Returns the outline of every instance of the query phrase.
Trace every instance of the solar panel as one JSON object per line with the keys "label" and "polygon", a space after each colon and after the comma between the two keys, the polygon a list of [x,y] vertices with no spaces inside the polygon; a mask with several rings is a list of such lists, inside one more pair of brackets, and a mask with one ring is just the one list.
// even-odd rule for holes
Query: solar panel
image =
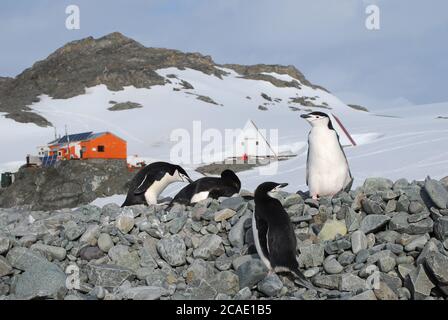
{"label": "solar panel", "polygon": [[40,158],[42,162],[42,166],[45,167],[49,167],[54,166],[57,161],[57,156],[56,154],[51,156],[46,156],[42,158]]}
{"label": "solar panel", "polygon": [[65,136],[60,139],[59,139],[58,143],[61,144],[71,142],[75,142],[82,141],[87,139],[91,136],[93,132],[84,132],[86,133],[82,133]]}

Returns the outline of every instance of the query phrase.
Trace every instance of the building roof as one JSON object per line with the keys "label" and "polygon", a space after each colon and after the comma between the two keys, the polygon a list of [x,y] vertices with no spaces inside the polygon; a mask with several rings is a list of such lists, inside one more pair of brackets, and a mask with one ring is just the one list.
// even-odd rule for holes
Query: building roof
{"label": "building roof", "polygon": [[80,142],[87,141],[98,138],[102,136],[107,134],[111,134],[118,138],[119,139],[125,141],[119,137],[109,132],[101,132],[97,133],[89,132],[86,132],[82,133],[74,134],[70,135],[66,135],[62,137],[52,141],[47,144],[50,145],[58,145],[76,142]]}

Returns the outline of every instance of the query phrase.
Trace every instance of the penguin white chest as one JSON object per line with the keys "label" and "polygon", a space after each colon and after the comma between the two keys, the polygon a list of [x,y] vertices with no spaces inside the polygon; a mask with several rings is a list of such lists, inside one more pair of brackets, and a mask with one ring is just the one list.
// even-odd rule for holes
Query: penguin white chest
{"label": "penguin white chest", "polygon": [[160,180],[154,182],[147,190],[144,195],[148,205],[152,205],[157,204],[157,201],[159,196],[166,187],[173,182],[177,181],[176,177],[171,175],[167,172],[164,177]]}
{"label": "penguin white chest", "polygon": [[208,191],[205,191],[201,192],[194,194],[190,201],[191,203],[195,203],[199,202],[208,198],[210,192]]}
{"label": "penguin white chest", "polygon": [[350,181],[350,176],[348,164],[342,149],[339,143],[338,138],[334,130],[330,130],[325,127],[316,127],[311,130],[309,137],[309,144],[307,170],[307,178],[311,196],[317,195],[322,196],[333,195],[343,189]]}

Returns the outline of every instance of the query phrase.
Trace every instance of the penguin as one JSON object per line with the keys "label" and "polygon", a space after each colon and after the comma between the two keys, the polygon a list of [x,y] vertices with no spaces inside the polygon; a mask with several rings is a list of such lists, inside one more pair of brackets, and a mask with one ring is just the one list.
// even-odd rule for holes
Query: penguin
{"label": "penguin", "polygon": [[255,245],[258,254],[265,265],[271,274],[275,272],[281,273],[286,272],[290,273],[294,275],[297,283],[307,288],[319,291],[320,289],[315,288],[304,276],[299,269],[296,253],[297,242],[293,226],[287,213],[278,199],[274,198],[276,193],[289,184],[286,183],[265,182],[257,187],[255,194],[255,208],[252,220],[252,227]]}
{"label": "penguin", "polygon": [[170,184],[174,182],[187,182],[191,183],[192,181],[184,169],[180,166],[164,162],[156,162],[148,165],[139,171],[131,181],[127,197],[122,207],[131,206],[140,204],[151,205],[157,204],[158,195]]}
{"label": "penguin", "polygon": [[312,127],[308,137],[307,169],[306,172],[306,182],[309,188],[310,195],[314,200],[321,196],[333,196],[341,191],[350,191],[353,181],[353,179],[345,153],[340,143],[338,135],[333,126],[330,118],[326,113],[320,112],[314,112],[300,116],[308,122]]}
{"label": "penguin", "polygon": [[218,199],[220,197],[230,197],[237,193],[239,193],[241,188],[241,182],[235,173],[231,170],[225,170],[221,173],[221,177],[206,177],[199,179],[183,188],[174,198],[170,205],[170,206],[175,203],[187,205],[190,205],[205,199],[208,198]]}

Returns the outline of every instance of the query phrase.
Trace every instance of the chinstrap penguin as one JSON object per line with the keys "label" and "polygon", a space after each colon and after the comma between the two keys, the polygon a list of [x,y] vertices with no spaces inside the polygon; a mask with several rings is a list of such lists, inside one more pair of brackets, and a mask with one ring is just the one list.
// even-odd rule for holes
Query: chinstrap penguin
{"label": "chinstrap penguin", "polygon": [[199,179],[183,188],[174,198],[170,205],[170,206],[175,203],[187,205],[193,204],[208,198],[218,199],[220,197],[230,197],[237,193],[239,193],[241,188],[241,182],[235,173],[231,170],[225,170],[221,173],[221,177],[204,177]]}
{"label": "chinstrap penguin", "polygon": [[255,209],[252,220],[252,227],[256,249],[262,261],[266,266],[270,273],[277,272],[288,272],[294,275],[298,284],[309,289],[320,290],[314,287],[304,276],[299,269],[296,253],[297,242],[293,226],[287,213],[278,199],[274,198],[273,195],[289,184],[284,183],[266,182],[258,186],[255,192]]}
{"label": "chinstrap penguin", "polygon": [[322,112],[314,112],[301,115],[312,127],[308,137],[308,144],[306,182],[309,188],[310,195],[314,200],[321,196],[332,196],[343,190],[349,191],[353,182],[353,178],[351,174],[346,156],[339,140],[339,137],[332,124],[330,117],[326,114]]}
{"label": "chinstrap penguin", "polygon": [[122,207],[136,205],[140,204],[151,205],[157,204],[157,200],[161,192],[170,184],[176,182],[187,182],[191,183],[192,181],[184,169],[179,166],[164,162],[156,162],[148,165],[139,171],[131,181],[127,197]]}

